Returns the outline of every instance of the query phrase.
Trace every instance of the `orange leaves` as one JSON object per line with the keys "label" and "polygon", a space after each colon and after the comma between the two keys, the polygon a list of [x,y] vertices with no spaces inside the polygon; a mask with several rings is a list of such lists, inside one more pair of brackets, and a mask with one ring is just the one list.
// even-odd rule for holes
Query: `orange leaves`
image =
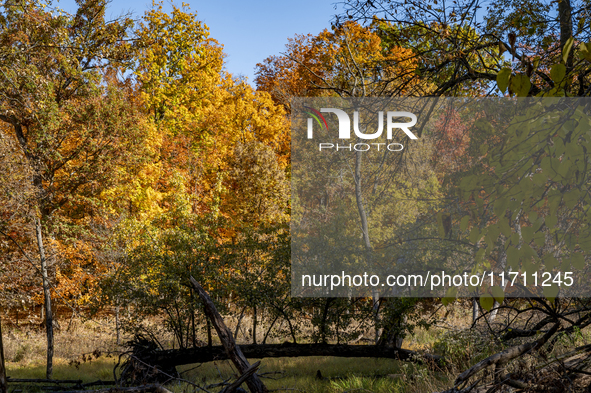
{"label": "orange leaves", "polygon": [[[285,55],[273,56],[258,64],[255,82],[260,90],[269,92],[275,101],[289,108],[290,97],[305,96],[309,97],[333,95],[354,96],[375,96],[394,93],[402,95],[413,86],[407,82],[413,78],[416,64],[411,50],[398,47],[389,48],[383,45],[379,36],[372,28],[362,26],[355,22],[347,22],[332,31],[325,30],[316,36],[297,36],[287,42]],[[389,82],[396,78],[396,83]]]}

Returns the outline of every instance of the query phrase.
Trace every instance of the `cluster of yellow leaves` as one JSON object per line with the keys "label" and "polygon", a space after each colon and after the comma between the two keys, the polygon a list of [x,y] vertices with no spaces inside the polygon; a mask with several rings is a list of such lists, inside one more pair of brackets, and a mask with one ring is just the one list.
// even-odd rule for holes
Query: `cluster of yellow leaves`
{"label": "cluster of yellow leaves", "polygon": [[[161,164],[155,173],[160,179],[151,179],[160,196],[181,192],[186,193],[190,213],[199,214],[215,211],[238,222],[242,222],[244,218],[235,216],[237,212],[228,202],[227,196],[237,191],[230,175],[237,145],[256,141],[270,148],[273,153],[272,167],[276,162],[283,171],[289,162],[288,124],[283,109],[275,104],[267,93],[254,91],[245,81],[235,79],[223,70],[223,54],[221,45],[209,37],[209,32],[206,25],[197,20],[196,15],[173,6],[172,12],[167,15],[159,4],[146,14],[137,34],[139,41],[138,65],[136,73],[144,103],[154,120],[154,125],[161,138],[157,161]],[[274,190],[269,190],[269,194],[261,197],[272,198]],[[161,205],[162,201],[152,200]]]}

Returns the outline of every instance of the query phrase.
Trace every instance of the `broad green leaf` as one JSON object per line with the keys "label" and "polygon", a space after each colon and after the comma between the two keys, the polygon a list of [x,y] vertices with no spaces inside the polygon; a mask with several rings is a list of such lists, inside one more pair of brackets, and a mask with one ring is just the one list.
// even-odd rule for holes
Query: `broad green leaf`
{"label": "broad green leaf", "polygon": [[500,231],[500,229],[498,225],[493,225],[488,227],[488,235],[493,242],[497,242],[496,241],[498,238]]}
{"label": "broad green leaf", "polygon": [[559,84],[563,81],[566,74],[566,66],[563,64],[556,64],[554,65],[553,65],[550,72],[550,76],[553,81],[557,84]]}
{"label": "broad green leaf", "polygon": [[[557,195],[550,196],[548,199],[549,202],[550,214],[554,216],[559,206],[562,199],[562,195],[561,194],[557,194]],[[554,224],[555,226],[556,221],[553,222],[555,223],[551,225],[548,222],[548,218],[546,218],[546,225],[551,228]]]}
{"label": "broad green leaf", "polygon": [[511,76],[511,72],[512,72],[510,68],[502,68],[497,75],[497,83],[498,87],[502,93],[505,93],[509,85],[509,81]]}
{"label": "broad green leaf", "polygon": [[580,195],[580,191],[578,189],[574,189],[566,192],[565,193],[563,198],[567,208],[572,209],[576,204],[579,200]]}
{"label": "broad green leaf", "polygon": [[523,268],[521,270],[529,275],[530,275],[536,272],[536,270],[537,272],[539,267],[535,264],[528,260],[524,260],[521,267]]}
{"label": "broad green leaf", "polygon": [[486,252],[487,251],[483,248],[482,248],[478,250],[475,255],[475,259],[476,261],[480,261],[483,260]]}
{"label": "broad green leaf", "polygon": [[550,271],[555,267],[558,265],[558,261],[554,256],[550,254],[546,254],[543,259],[544,261],[544,265],[546,269],[546,271]]}
{"label": "broad green leaf", "polygon": [[517,97],[527,97],[531,87],[531,83],[527,75],[523,74],[519,74],[511,76],[510,80],[510,84],[511,90],[515,93]]}
{"label": "broad green leaf", "polygon": [[480,234],[479,229],[476,227],[474,227],[471,231],[469,237],[470,242],[474,244],[476,244],[480,238],[481,237]]}
{"label": "broad green leaf", "polygon": [[559,164],[557,171],[559,175],[560,174],[563,178],[566,178],[570,169],[571,165],[571,161],[569,160],[565,160]]}
{"label": "broad green leaf", "polygon": [[579,239],[579,244],[582,249],[587,252],[591,251],[591,237],[588,236],[586,237]]}
{"label": "broad green leaf", "polygon": [[567,63],[568,57],[571,50],[573,46],[574,41],[574,37],[570,37],[565,44],[563,48],[562,55],[562,59],[565,64]]}
{"label": "broad green leaf", "polygon": [[542,217],[538,217],[538,219],[532,223],[532,227],[534,230],[534,232],[538,231],[540,228],[544,223],[544,218]]}
{"label": "broad green leaf", "polygon": [[481,305],[484,310],[489,311],[493,308],[494,302],[494,298],[489,294],[485,294],[481,295],[479,300]]}
{"label": "broad green leaf", "polygon": [[469,218],[468,214],[461,219],[460,225],[460,229],[463,233],[466,230],[469,223],[470,216]]}
{"label": "broad green leaf", "polygon": [[584,255],[580,253],[573,253],[571,256],[571,264],[573,268],[579,269],[583,269],[585,265],[585,262]]}
{"label": "broad green leaf", "polygon": [[538,232],[534,234],[534,242],[535,242],[537,246],[541,247],[544,246],[545,242],[545,234],[542,232]]}
{"label": "broad green leaf", "polygon": [[545,218],[545,225],[549,228],[551,229],[555,227],[558,221],[556,215],[550,215]]}
{"label": "broad green leaf", "polygon": [[495,300],[499,303],[502,303],[504,299],[505,295],[503,289],[498,286],[493,286],[491,289],[492,294],[494,299]]}
{"label": "broad green leaf", "polygon": [[591,42],[587,43],[581,43],[579,47],[579,55],[584,59],[590,62],[591,62]]}
{"label": "broad green leaf", "polygon": [[536,173],[532,178],[533,182],[537,185],[544,185],[548,177],[541,173]]}
{"label": "broad green leaf", "polygon": [[523,254],[524,260],[529,261],[533,258],[535,261],[539,260],[539,258],[536,251],[532,249],[530,245],[526,243],[522,245],[521,250]]}
{"label": "broad green leaf", "polygon": [[534,231],[532,227],[523,227],[521,230],[523,240],[527,243],[529,243],[533,238]]}
{"label": "broad green leaf", "polygon": [[502,198],[497,199],[494,204],[494,213],[499,217],[503,216],[509,202],[509,199],[505,197],[500,197]]}

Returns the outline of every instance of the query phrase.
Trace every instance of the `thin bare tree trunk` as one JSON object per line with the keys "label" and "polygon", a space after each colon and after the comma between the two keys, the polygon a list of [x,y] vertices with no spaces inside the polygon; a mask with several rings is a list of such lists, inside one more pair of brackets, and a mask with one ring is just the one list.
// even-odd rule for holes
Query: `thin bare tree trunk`
{"label": "thin bare tree trunk", "polygon": [[245,306],[242,310],[238,319],[234,334],[235,339],[237,339],[239,331],[240,326],[245,312],[247,307]]}
{"label": "thin bare tree trunk", "polygon": [[252,342],[253,344],[257,344],[257,309],[256,305],[254,306],[253,307],[253,315],[252,334]]}
{"label": "thin bare tree trunk", "polygon": [[[370,264],[371,262],[373,250],[369,235],[367,216],[363,202],[361,182],[361,168],[362,152],[357,150],[355,160],[355,192],[356,202],[360,219],[364,244],[367,256],[367,260]],[[379,294],[376,288],[372,288],[373,309],[374,311],[375,337],[374,337],[376,344],[379,340],[379,331],[378,327],[379,323]]]}
{"label": "thin bare tree trunk", "polygon": [[52,379],[54,346],[53,325],[53,318],[51,306],[51,299],[46,257],[42,234],[42,228],[40,219],[36,219],[35,221],[37,242],[41,265],[41,271],[43,284],[45,315],[45,319],[47,342],[47,354],[46,377],[48,379]]}
{"label": "thin bare tree trunk", "polygon": [[0,322],[0,393],[7,393],[8,391],[6,373],[5,368],[4,355],[2,338],[1,321]]}
{"label": "thin bare tree trunk", "polygon": [[121,345],[120,334],[120,326],[119,315],[120,307],[118,304],[116,307],[115,321],[116,335],[116,340],[117,346],[120,346]]}

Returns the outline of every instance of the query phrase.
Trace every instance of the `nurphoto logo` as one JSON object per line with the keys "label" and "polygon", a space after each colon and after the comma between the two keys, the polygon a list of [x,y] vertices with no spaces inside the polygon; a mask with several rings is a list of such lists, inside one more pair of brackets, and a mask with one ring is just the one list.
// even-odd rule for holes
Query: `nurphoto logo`
{"label": "nurphoto logo", "polygon": [[[328,123],[322,113],[332,113],[336,115],[338,120],[338,139],[351,139],[351,123],[349,115],[343,109],[331,108],[321,108],[320,111],[305,105],[305,113],[311,116],[307,120],[307,139],[313,139],[314,135],[314,120],[321,129],[329,130]],[[416,135],[409,129],[417,123],[417,117],[412,113],[408,112],[388,111],[386,114],[386,138],[390,141],[393,137],[393,130],[398,129],[402,130],[410,139],[418,139]],[[382,146],[391,151],[401,151],[405,147],[399,143],[362,143],[343,145],[323,142],[319,144],[319,150],[327,149],[364,151],[370,150],[372,145],[379,151]],[[373,140],[381,137],[384,129],[384,111],[378,111],[378,125],[376,131],[372,133],[366,133],[361,130],[359,125],[360,119],[359,111],[353,111],[353,130],[357,138],[365,140]],[[400,118],[407,118],[411,121],[404,122],[400,122]]]}

